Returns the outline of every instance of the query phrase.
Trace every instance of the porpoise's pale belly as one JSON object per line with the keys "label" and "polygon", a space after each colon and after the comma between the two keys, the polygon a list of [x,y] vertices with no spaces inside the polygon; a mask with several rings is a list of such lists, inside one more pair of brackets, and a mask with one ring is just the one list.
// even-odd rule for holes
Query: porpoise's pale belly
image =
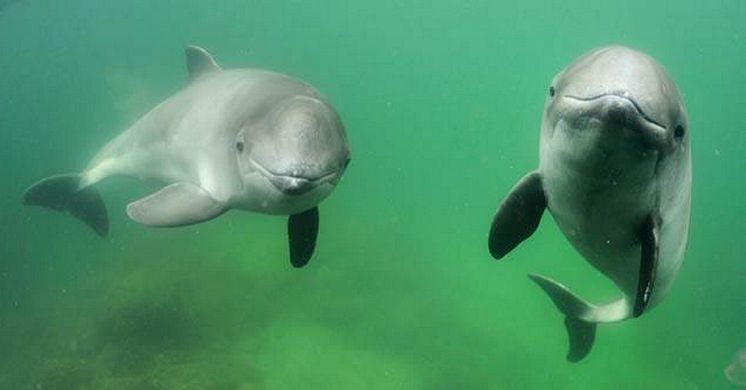
{"label": "porpoise's pale belly", "polygon": [[654,160],[649,167],[639,165],[634,173],[627,169],[623,160],[629,157],[599,151],[581,154],[576,149],[564,149],[565,144],[569,148],[578,145],[561,142],[550,147],[543,147],[540,165],[542,181],[548,202],[548,208],[559,227],[575,248],[596,268],[613,281],[628,297],[636,294],[640,264],[640,244],[638,232],[645,219],[655,208],[657,186],[654,177]]}

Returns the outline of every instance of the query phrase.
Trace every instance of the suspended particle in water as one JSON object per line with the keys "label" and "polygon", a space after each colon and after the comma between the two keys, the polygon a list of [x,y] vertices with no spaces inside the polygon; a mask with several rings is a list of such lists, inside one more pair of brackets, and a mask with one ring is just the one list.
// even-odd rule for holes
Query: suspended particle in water
{"label": "suspended particle in water", "polygon": [[730,365],[725,368],[724,373],[726,377],[731,383],[740,387],[746,387],[746,349],[741,349],[735,356],[733,360]]}

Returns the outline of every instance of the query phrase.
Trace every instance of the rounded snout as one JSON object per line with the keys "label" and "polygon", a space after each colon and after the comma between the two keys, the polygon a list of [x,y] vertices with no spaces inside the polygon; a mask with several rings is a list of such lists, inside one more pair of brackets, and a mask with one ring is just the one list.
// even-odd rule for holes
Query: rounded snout
{"label": "rounded snout", "polygon": [[279,190],[285,194],[295,196],[304,194],[314,188],[314,181],[305,178],[289,176],[271,175],[269,178],[270,182]]}
{"label": "rounded snout", "polygon": [[634,110],[632,101],[621,98],[608,98],[602,107],[603,114],[609,122],[616,123],[620,125],[634,124],[635,120],[637,117],[637,112]]}
{"label": "rounded snout", "polygon": [[628,128],[634,131],[651,146],[662,147],[669,145],[668,129],[662,124],[654,119],[645,112],[637,101],[627,91],[622,92],[606,93],[590,97],[581,97],[568,95],[564,98],[583,108],[579,112],[584,116],[591,116],[611,126]]}
{"label": "rounded snout", "polygon": [[257,161],[253,159],[248,159],[254,173],[258,173],[274,188],[284,195],[291,196],[301,196],[321,187],[334,187],[344,171],[344,165],[340,168],[326,169],[322,169],[315,165],[307,164],[289,164],[285,167],[280,169],[272,170]]}

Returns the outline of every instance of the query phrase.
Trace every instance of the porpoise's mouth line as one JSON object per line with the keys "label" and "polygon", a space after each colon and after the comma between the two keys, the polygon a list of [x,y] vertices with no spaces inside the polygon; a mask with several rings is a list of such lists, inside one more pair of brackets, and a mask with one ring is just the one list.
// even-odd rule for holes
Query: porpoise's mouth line
{"label": "porpoise's mouth line", "polygon": [[632,98],[621,93],[611,92],[613,93],[604,93],[587,98],[569,95],[565,95],[565,97],[571,99],[581,101],[588,102],[600,99],[606,97],[613,97],[622,99],[626,100],[631,103],[640,116],[646,121],[661,128],[665,130],[667,128],[660,123],[656,121],[646,114],[637,102]]}
{"label": "porpoise's mouth line", "polygon": [[305,180],[314,184],[317,184],[331,179],[337,174],[337,170],[333,170],[323,173],[316,177],[309,177],[294,175],[279,174],[271,171],[266,168],[261,164],[250,158],[251,163],[260,171],[263,176],[267,177],[271,177],[292,179],[298,179]]}
{"label": "porpoise's mouth line", "polygon": [[312,178],[310,177],[299,176],[289,175],[275,174],[269,171],[264,170],[274,177],[282,178],[306,180],[312,183],[320,183],[332,178],[337,173],[335,172],[327,173],[317,177]]}

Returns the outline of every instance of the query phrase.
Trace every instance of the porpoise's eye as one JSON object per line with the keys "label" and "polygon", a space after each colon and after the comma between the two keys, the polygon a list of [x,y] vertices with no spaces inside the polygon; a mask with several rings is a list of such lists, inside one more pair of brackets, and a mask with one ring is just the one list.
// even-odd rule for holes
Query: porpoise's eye
{"label": "porpoise's eye", "polygon": [[243,142],[239,141],[236,144],[236,148],[239,153],[243,152],[244,148],[244,146]]}
{"label": "porpoise's eye", "polygon": [[685,130],[683,126],[681,125],[677,125],[674,130],[674,137],[677,139],[681,139],[685,134]]}
{"label": "porpoise's eye", "polygon": [[556,92],[554,86],[550,86],[549,89],[549,95],[550,97],[554,97]]}
{"label": "porpoise's eye", "polygon": [[349,158],[348,157],[345,161],[344,166],[344,168],[348,168],[347,167],[350,163],[351,159]]}

